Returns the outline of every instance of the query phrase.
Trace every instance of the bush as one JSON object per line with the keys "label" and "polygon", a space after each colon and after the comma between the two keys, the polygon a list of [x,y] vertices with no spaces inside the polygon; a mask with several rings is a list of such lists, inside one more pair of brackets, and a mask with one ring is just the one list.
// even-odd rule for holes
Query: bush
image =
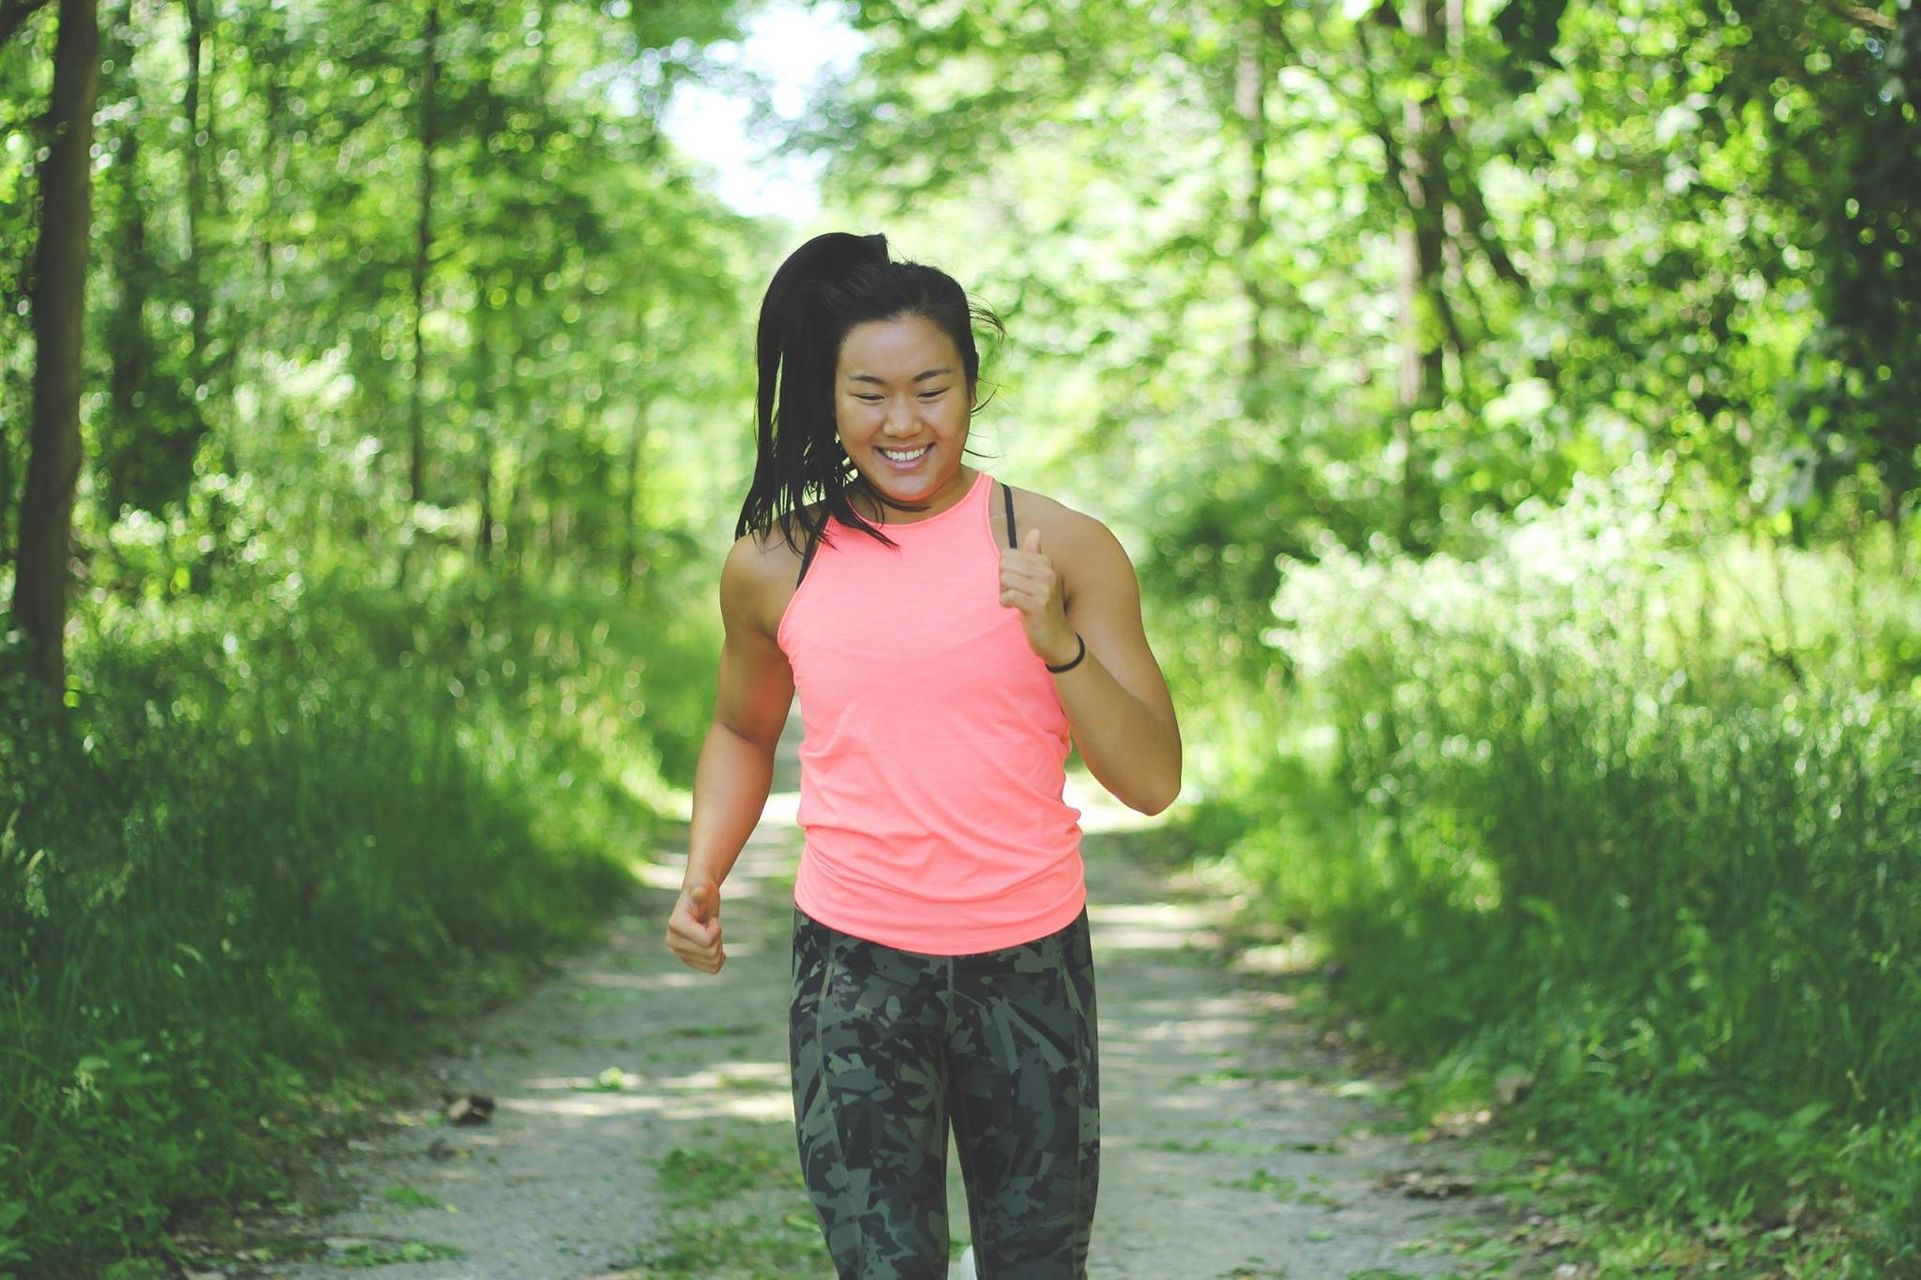
{"label": "bush", "polygon": [[261,1195],[278,1183],[277,1161],[327,1113],[327,1083],[356,1059],[409,1044],[433,1014],[508,991],[541,952],[586,938],[626,888],[657,827],[648,802],[664,792],[644,699],[662,678],[699,690],[692,626],[674,653],[620,600],[467,581],[396,598],[338,581],[231,599],[185,598],[131,609],[102,605],[69,661],[81,694],[65,731],[26,716],[18,648],[1,657],[0,687],[11,700],[0,738],[0,1060],[0,1270],[91,1275],[114,1259],[162,1248],[168,1220],[193,1206]]}
{"label": "bush", "polygon": [[1535,1085],[1521,1116],[1610,1174],[1624,1205],[1689,1221],[1781,1221],[1816,1183],[1871,1209],[1886,1257],[1914,1247],[1914,1176],[1901,1160],[1921,1146],[1921,750],[1921,710],[1915,695],[1916,594],[1903,580],[1830,551],[1795,553],[1730,539],[1702,548],[1670,545],[1649,493],[1583,485],[1566,508],[1530,513],[1471,558],[1369,559],[1335,550],[1287,574],[1271,638],[1303,682],[1292,716],[1331,724],[1335,748],[1324,768],[1282,755],[1243,799],[1255,825],[1233,845],[1235,858],[1275,912],[1312,920],[1347,970],[1343,994],[1385,1041],[1439,1066],[1429,1083],[1520,1072]]}

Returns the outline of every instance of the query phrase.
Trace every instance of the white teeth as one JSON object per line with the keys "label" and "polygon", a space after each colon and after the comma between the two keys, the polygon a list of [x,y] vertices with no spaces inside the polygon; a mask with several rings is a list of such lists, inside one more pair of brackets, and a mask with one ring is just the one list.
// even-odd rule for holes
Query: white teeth
{"label": "white teeth", "polygon": [[911,452],[901,452],[883,448],[879,450],[882,454],[892,460],[903,462],[910,461],[924,454],[932,445],[921,447]]}

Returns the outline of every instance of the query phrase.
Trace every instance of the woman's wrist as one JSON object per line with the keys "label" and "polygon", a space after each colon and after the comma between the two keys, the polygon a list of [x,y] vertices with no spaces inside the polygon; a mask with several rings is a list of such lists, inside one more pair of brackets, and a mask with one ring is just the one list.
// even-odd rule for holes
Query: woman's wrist
{"label": "woman's wrist", "polygon": [[1043,660],[1049,672],[1055,674],[1062,674],[1081,664],[1086,656],[1086,647],[1083,639],[1077,631],[1074,635],[1077,645],[1077,652],[1071,657],[1059,662],[1048,662],[1043,655]]}

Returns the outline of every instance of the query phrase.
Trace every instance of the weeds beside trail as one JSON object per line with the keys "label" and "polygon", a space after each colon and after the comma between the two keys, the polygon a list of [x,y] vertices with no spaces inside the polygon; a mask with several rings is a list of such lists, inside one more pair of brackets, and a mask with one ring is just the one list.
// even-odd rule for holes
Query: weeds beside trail
{"label": "weeds beside trail", "polygon": [[371,1105],[364,1063],[418,1050],[423,1028],[523,988],[542,954],[591,939],[655,830],[646,782],[657,777],[656,747],[639,728],[644,698],[656,698],[653,724],[672,725],[676,696],[697,703],[699,682],[676,668],[675,637],[644,628],[610,596],[465,581],[409,600],[348,583],[299,585],[297,575],[240,601],[184,598],[155,611],[105,604],[71,661],[77,694],[68,736],[24,717],[13,649],[0,654],[0,1197],[0,1275],[129,1279],[173,1274],[171,1233],[186,1216],[281,1197],[286,1165]]}
{"label": "weeds beside trail", "polygon": [[1303,953],[1339,963],[1341,1004],[1364,1020],[1366,1039],[1423,1065],[1406,1099],[1429,1119],[1498,1110],[1509,1140],[1551,1148],[1607,1211],[1592,1233],[1600,1260],[1651,1275],[1735,1274],[1875,1277],[1921,1274],[1921,616],[1910,584],[1876,561],[1744,544],[1680,547],[1648,517],[1646,495],[1605,495],[1586,485],[1566,506],[1508,528],[1476,558],[1366,561],[1339,551],[1293,572],[1276,603],[1275,646],[1293,671],[1286,693],[1236,704],[1286,710],[1248,717],[1268,738],[1240,781],[1202,809],[1189,835],[1196,849],[1220,850],[1252,889],[1250,915],[1283,926]]}

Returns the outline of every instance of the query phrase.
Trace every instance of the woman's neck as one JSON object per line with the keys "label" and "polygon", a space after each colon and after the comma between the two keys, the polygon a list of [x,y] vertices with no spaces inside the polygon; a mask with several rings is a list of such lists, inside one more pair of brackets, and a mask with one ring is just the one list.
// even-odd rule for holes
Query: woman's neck
{"label": "woman's neck", "polygon": [[[903,503],[888,497],[869,485],[864,478],[858,478],[845,490],[849,502],[862,517],[872,523],[897,525],[914,523],[940,514],[962,499],[976,476],[967,468],[963,466],[949,484],[925,501],[914,503]],[[954,495],[945,505],[930,510],[931,500],[951,488]]]}

